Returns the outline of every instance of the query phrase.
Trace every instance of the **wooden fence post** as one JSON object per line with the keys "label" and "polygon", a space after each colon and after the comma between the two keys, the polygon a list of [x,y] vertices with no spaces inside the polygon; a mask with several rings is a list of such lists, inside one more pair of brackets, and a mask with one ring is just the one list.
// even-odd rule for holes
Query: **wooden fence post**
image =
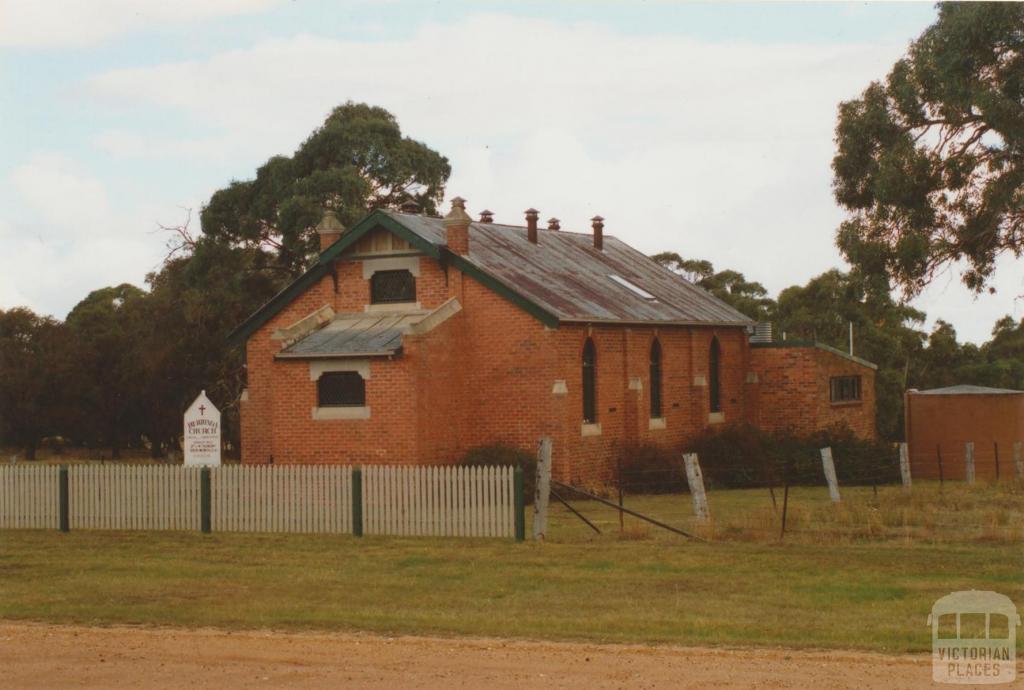
{"label": "wooden fence post", "polygon": [[535,490],[533,530],[533,540],[544,540],[546,532],[550,491],[552,442],[549,437],[542,437],[538,444],[537,470]]}
{"label": "wooden fence post", "polygon": [[975,468],[974,443],[969,441],[965,445],[965,476],[967,483],[972,484],[975,482]]}
{"label": "wooden fence post", "polygon": [[995,478],[997,482],[1000,478],[1000,470],[999,449],[998,442],[994,440],[993,445],[994,449],[995,471]]}
{"label": "wooden fence post", "polygon": [[707,521],[710,517],[702,474],[699,464],[697,453],[688,453],[683,455],[687,480],[692,499],[695,517],[703,521]]}
{"label": "wooden fence post", "polygon": [[514,470],[514,502],[515,540],[521,542],[525,540],[525,506],[524,483],[524,474],[522,466],[516,466]]}
{"label": "wooden fence post", "polygon": [[354,467],[352,471],[351,480],[352,533],[355,537],[363,537],[363,507],[362,472],[360,467]]}
{"label": "wooden fence post", "polygon": [[69,532],[70,527],[69,520],[69,472],[67,466],[61,465],[59,471],[58,477],[59,509],[59,530],[62,532]]}
{"label": "wooden fence post", "polygon": [[911,489],[912,483],[911,469],[909,459],[908,447],[907,443],[903,442],[899,444],[899,459],[902,484],[904,489]]}
{"label": "wooden fence post", "polygon": [[820,448],[820,453],[825,477],[828,485],[829,492],[832,502],[840,502],[840,497],[839,488],[832,455],[832,450],[830,447]]}
{"label": "wooden fence post", "polygon": [[944,484],[944,477],[942,457],[941,452],[941,448],[940,444],[936,444],[936,453],[939,476],[940,484],[940,489]]}
{"label": "wooden fence post", "polygon": [[1022,441],[1016,441],[1013,445],[1013,454],[1017,479],[1024,482],[1024,452],[1022,452]]}
{"label": "wooden fence post", "polygon": [[201,467],[200,482],[201,532],[206,533],[211,533],[211,471],[210,467]]}

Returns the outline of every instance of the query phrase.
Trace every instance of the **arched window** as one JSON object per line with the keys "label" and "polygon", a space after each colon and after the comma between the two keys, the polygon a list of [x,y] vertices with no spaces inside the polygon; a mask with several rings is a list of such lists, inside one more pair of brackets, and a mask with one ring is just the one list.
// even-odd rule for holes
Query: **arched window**
{"label": "arched window", "polygon": [[595,347],[592,339],[588,338],[583,348],[582,363],[583,420],[585,424],[596,423],[597,419],[596,390],[596,356]]}
{"label": "arched window", "polygon": [[710,411],[713,413],[721,412],[720,377],[720,360],[721,358],[720,347],[717,337],[713,337],[710,345],[709,362],[709,375],[708,379],[709,391]]}
{"label": "arched window", "polygon": [[662,356],[662,352],[659,340],[655,338],[651,346],[650,353],[650,417],[654,418],[658,418],[662,417],[662,367],[661,362]]}

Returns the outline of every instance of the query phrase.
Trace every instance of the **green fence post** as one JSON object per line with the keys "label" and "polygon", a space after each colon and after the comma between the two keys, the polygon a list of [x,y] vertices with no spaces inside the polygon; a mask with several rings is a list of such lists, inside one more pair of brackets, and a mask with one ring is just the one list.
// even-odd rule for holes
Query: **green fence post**
{"label": "green fence post", "polygon": [[360,466],[352,469],[352,532],[355,537],[363,537],[363,509],[362,486],[362,474]]}
{"label": "green fence post", "polygon": [[69,476],[68,467],[62,465],[59,469],[59,530],[62,532],[69,532],[70,527],[69,522]]}
{"label": "green fence post", "polygon": [[211,533],[211,471],[209,467],[202,467],[200,477],[201,524],[201,532],[206,533]]}
{"label": "green fence post", "polygon": [[520,465],[514,468],[514,487],[515,519],[515,540],[521,542],[525,540],[525,513],[524,480],[523,468]]}

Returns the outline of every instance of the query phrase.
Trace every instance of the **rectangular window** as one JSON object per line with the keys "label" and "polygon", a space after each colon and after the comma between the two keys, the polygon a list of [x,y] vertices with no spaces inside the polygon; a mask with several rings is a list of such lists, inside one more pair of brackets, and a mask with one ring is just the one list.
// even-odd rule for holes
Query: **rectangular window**
{"label": "rectangular window", "polygon": [[830,378],[830,398],[831,402],[848,402],[861,400],[861,376],[840,376]]}
{"label": "rectangular window", "polygon": [[359,407],[365,405],[365,382],[363,378],[358,372],[351,371],[349,372],[330,372],[322,374],[317,382],[318,407]]}
{"label": "rectangular window", "polygon": [[406,270],[375,271],[370,279],[371,285],[371,304],[377,304],[416,302],[416,280],[412,273]]}

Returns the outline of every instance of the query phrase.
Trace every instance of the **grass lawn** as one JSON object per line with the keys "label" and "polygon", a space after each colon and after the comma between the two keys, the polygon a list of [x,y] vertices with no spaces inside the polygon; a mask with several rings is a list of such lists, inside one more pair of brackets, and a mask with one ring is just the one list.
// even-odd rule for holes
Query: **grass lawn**
{"label": "grass lawn", "polygon": [[[999,591],[1024,605],[1024,559],[1019,543],[964,538],[959,543],[896,537],[803,540],[798,532],[784,543],[726,538],[700,544],[630,524],[620,537],[616,513],[592,503],[575,504],[599,519],[607,534],[595,537],[562,507],[552,513],[549,542],[517,544],[512,541],[286,535],[16,531],[0,532],[0,618],[90,624],[138,624],[303,630],[357,630],[384,633],[464,635],[627,642],[841,648],[896,652],[930,650],[930,632],[925,622],[933,600],[953,590],[976,588]],[[665,513],[683,505],[677,523],[685,523],[688,496],[627,498],[627,505]],[[720,491],[716,510],[741,516],[747,503],[759,511],[763,495]]]}

